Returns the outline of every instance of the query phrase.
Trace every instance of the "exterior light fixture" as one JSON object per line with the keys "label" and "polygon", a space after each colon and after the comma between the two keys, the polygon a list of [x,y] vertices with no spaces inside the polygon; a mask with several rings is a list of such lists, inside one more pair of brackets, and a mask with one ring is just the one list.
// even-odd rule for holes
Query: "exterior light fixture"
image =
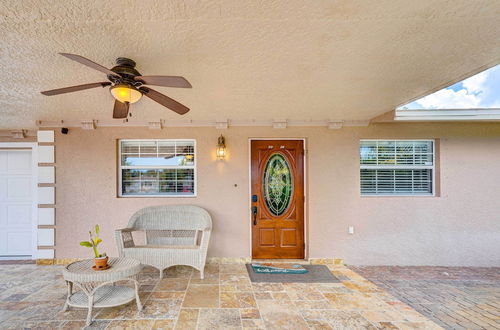
{"label": "exterior light fixture", "polygon": [[142,93],[133,86],[128,84],[118,84],[112,87],[111,86],[110,91],[113,97],[117,100],[123,103],[127,103],[126,102],[131,104],[135,103],[141,99],[142,95]]}
{"label": "exterior light fixture", "polygon": [[218,143],[216,151],[216,155],[218,160],[224,160],[226,155],[226,151],[225,138],[221,135],[218,139]]}

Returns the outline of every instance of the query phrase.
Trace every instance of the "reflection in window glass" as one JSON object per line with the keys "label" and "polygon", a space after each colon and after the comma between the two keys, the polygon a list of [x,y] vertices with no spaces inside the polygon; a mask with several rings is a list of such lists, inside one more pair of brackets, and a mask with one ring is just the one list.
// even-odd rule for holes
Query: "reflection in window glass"
{"label": "reflection in window glass", "polygon": [[122,140],[120,143],[120,152],[121,196],[147,195],[168,196],[193,196],[195,193],[195,149],[194,140]]}

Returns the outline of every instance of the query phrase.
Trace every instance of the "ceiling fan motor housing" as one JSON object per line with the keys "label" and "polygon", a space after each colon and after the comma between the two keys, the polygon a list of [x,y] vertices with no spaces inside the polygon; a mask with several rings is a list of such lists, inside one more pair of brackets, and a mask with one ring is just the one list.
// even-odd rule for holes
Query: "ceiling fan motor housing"
{"label": "ceiling fan motor housing", "polygon": [[119,66],[126,66],[134,68],[136,66],[136,62],[131,59],[123,57],[118,57],[116,60],[116,65]]}
{"label": "ceiling fan motor housing", "polygon": [[121,79],[115,76],[107,75],[109,80],[116,84],[121,83],[126,83],[135,86],[141,85],[141,83],[132,79],[136,76],[142,75],[135,69],[136,62],[130,59],[122,57],[116,58],[116,65],[110,70],[117,73],[121,76]]}

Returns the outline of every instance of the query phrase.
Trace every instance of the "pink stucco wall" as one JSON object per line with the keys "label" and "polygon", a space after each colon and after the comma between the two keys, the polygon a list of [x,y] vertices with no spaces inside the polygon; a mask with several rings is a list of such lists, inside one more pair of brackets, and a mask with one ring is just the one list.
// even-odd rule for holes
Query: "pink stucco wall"
{"label": "pink stucco wall", "polygon": [[[102,249],[112,255],[116,254],[113,230],[125,226],[132,213],[145,206],[162,204],[185,203],[200,205],[211,213],[214,221],[214,229],[209,250],[209,256],[226,257],[250,257],[249,183],[249,138],[282,137],[307,139],[307,244],[309,257],[332,257],[343,258],[347,264],[436,265],[458,265],[485,266],[500,265],[500,124],[380,124],[367,127],[348,127],[337,130],[322,128],[298,128],[276,129],[261,127],[232,127],[222,132],[226,138],[228,149],[227,161],[215,161],[215,146],[221,131],[211,128],[168,128],[158,131],[145,128],[101,128],[91,131],[71,128],[68,135],[56,134],[56,258],[89,257],[89,251],[77,244],[87,237],[87,231],[96,223],[100,224],[104,241]],[[194,198],[117,198],[117,138],[192,138],[197,140],[198,178],[198,196]],[[363,138],[439,138],[440,194],[436,197],[361,197],[359,193],[359,141]],[[347,231],[349,224],[355,227],[355,235],[349,235]]]}

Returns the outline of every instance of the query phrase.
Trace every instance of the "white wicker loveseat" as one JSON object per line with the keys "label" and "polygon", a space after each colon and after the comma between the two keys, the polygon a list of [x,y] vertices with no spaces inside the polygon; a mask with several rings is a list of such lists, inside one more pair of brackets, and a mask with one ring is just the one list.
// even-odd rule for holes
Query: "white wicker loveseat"
{"label": "white wicker loveseat", "polygon": [[[173,265],[186,265],[191,266],[200,271],[200,278],[204,279],[204,269],[212,225],[212,221],[208,212],[201,207],[190,205],[164,205],[144,208],[136,212],[129,221],[127,228],[116,230],[115,236],[120,256],[134,258],[145,264],[159,269],[161,279],[163,275],[163,270]],[[143,231],[146,235],[146,245],[135,245],[132,235],[132,231]]]}

